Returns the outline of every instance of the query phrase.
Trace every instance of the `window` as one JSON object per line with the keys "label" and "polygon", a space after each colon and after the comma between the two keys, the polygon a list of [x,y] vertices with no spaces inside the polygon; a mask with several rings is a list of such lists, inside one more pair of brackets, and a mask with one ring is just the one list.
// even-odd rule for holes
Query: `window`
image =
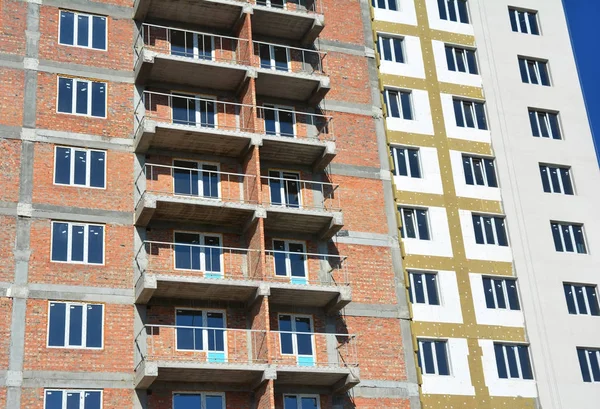
{"label": "window", "polygon": [[225,362],[226,357],[225,316],[223,312],[217,311],[183,310],[176,310],[176,346],[177,350],[207,351],[208,362]]}
{"label": "window", "polygon": [[45,389],[44,409],[101,409],[102,405],[102,391],[96,390],[51,390]]}
{"label": "window", "polygon": [[569,314],[578,315],[585,315],[600,316],[600,310],[597,292],[597,286],[593,285],[578,284],[568,283],[564,283],[563,286],[567,304]]}
{"label": "window", "polygon": [[282,355],[292,355],[296,356],[298,365],[303,366],[314,366],[315,363],[312,318],[308,316],[284,314],[280,314],[278,317],[280,337],[280,346]]}
{"label": "window", "polygon": [[55,184],[96,188],[106,188],[106,152],[95,150],[65,147],[55,147],[55,156],[54,181]]}
{"label": "window", "polygon": [[432,305],[440,305],[440,302],[438,294],[438,283],[437,273],[425,272],[409,271],[410,287],[410,302],[412,303]]}
{"label": "window", "polygon": [[275,275],[279,277],[286,277],[290,279],[293,284],[307,284],[307,260],[305,244],[301,242],[295,242],[287,240],[273,240],[273,253],[275,268]]}
{"label": "window", "polygon": [[577,352],[581,370],[584,382],[600,382],[600,350],[596,349],[586,348],[577,348]]}
{"label": "window", "polygon": [[469,22],[469,18],[467,6],[467,0],[438,0],[438,6],[440,19],[468,24]]}
{"label": "window", "polygon": [[534,137],[539,137],[556,139],[560,140],[562,138],[559,124],[558,115],[557,113],[546,112],[537,110],[529,109],[530,122],[532,129],[532,133]]}
{"label": "window", "polygon": [[531,84],[540,84],[546,86],[550,86],[550,80],[548,70],[548,62],[520,57],[518,58],[521,77],[523,82]]}
{"label": "window", "polygon": [[171,51],[172,55],[203,60],[213,60],[214,46],[214,36],[178,30],[169,30]]}
{"label": "window", "polygon": [[206,276],[217,278],[221,276],[223,272],[222,267],[222,255],[221,238],[216,235],[206,235],[198,233],[174,232],[175,250],[175,269],[181,269],[207,272]]}
{"label": "window", "polygon": [[273,45],[274,44],[257,43],[258,47],[258,51],[260,58],[260,67],[280,71],[291,71],[289,49],[288,47]]}
{"label": "window", "polygon": [[518,379],[529,380],[533,379],[533,375],[529,355],[529,348],[525,345],[515,345],[498,343],[494,343],[494,348],[499,379]]}
{"label": "window", "polygon": [[320,409],[319,395],[284,395],[284,409]]}
{"label": "window", "polygon": [[106,118],[106,83],[79,79],[58,77],[58,93],[57,112],[62,113]]}
{"label": "window", "polygon": [[544,192],[551,193],[561,193],[567,195],[573,195],[574,193],[569,167],[565,167],[549,165],[544,165],[540,164],[539,166]]}
{"label": "window", "polygon": [[394,164],[394,176],[407,176],[413,178],[420,178],[422,177],[420,161],[419,149],[402,147],[391,147],[391,153]]}
{"label": "window", "polygon": [[63,45],[75,46],[100,50],[107,50],[107,21],[106,17],[79,13],[61,10],[59,24],[59,43]]}
{"label": "window", "polygon": [[265,131],[267,135],[272,135],[290,137],[296,137],[296,129],[295,124],[296,119],[293,107],[289,107],[270,105],[265,104],[263,109],[265,124]]}
{"label": "window", "polygon": [[288,0],[257,0],[257,4],[269,7],[278,8],[284,8],[287,1]]}
{"label": "window", "polygon": [[462,158],[465,177],[465,181],[467,185],[492,187],[494,188],[498,187],[494,162],[493,159],[473,157],[474,156],[463,155]]}
{"label": "window", "polygon": [[398,208],[401,215],[402,224],[401,229],[401,238],[409,238],[421,240],[431,240],[428,222],[428,211],[424,209],[404,208]]}
{"label": "window", "polygon": [[520,306],[516,283],[516,280],[511,279],[483,277],[483,284],[487,308],[490,309],[520,310]]}
{"label": "window", "polygon": [[552,231],[556,252],[576,252],[582,254],[588,253],[587,252],[583,231],[583,225],[579,224],[551,222]]}
{"label": "window", "polygon": [[171,98],[172,104],[172,119],[174,124],[177,124],[210,128],[215,128],[217,125],[216,100],[212,98],[198,98],[194,95],[180,94],[172,94]]}
{"label": "window", "polygon": [[213,198],[218,199],[220,196],[220,178],[218,165],[214,164],[201,163],[193,161],[173,160],[174,168],[173,172],[174,184],[174,193],[180,195],[185,195],[200,196],[206,198]]}
{"label": "window", "polygon": [[474,50],[462,48],[459,47],[446,45],[445,47],[448,70],[458,72],[474,74],[479,74]]}
{"label": "window", "polygon": [[401,38],[378,35],[378,46],[380,58],[383,60],[388,61],[400,63],[405,63],[404,52],[404,40]]}
{"label": "window", "polygon": [[55,347],[78,348],[102,348],[103,344],[103,305],[99,304],[92,304],[68,302],[49,302],[48,347]]}
{"label": "window", "polygon": [[52,222],[52,229],[51,260],[54,262],[62,262],[92,264],[104,264],[104,226],[98,225],[74,223],[70,222]]}
{"label": "window", "polygon": [[511,27],[513,32],[518,32],[528,34],[539,35],[540,33],[537,18],[537,12],[533,11],[528,11],[520,10],[513,8],[509,8],[509,12]]}
{"label": "window", "polygon": [[173,409],[225,409],[225,393],[173,393]]}
{"label": "window", "polygon": [[477,128],[475,129],[486,130],[488,129],[484,105],[485,103],[458,99],[453,100],[456,123],[457,127]]}
{"label": "window", "polygon": [[398,2],[398,0],[372,0],[372,6],[375,8],[393,11],[399,11]]}
{"label": "window", "polygon": [[476,243],[479,244],[503,246],[508,246],[508,241],[506,233],[505,221],[505,217],[477,215],[473,214],[472,216],[474,228]]}
{"label": "window", "polygon": [[450,367],[448,357],[447,341],[442,341],[424,340],[420,339],[418,342],[418,365],[424,375],[450,375]]}
{"label": "window", "polygon": [[302,202],[300,181],[300,177],[299,173],[289,172],[274,170],[269,170],[269,182],[271,202],[272,205],[289,207],[292,208],[298,208],[302,206]]}
{"label": "window", "polygon": [[399,91],[386,89],[384,92],[385,102],[387,110],[387,117],[398,118],[408,120],[414,120],[412,109],[411,92],[403,91]]}

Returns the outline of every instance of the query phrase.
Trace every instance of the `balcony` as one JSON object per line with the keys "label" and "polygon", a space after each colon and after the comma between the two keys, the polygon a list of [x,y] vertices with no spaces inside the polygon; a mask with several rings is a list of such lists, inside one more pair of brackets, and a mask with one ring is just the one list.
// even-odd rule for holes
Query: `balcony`
{"label": "balcony", "polygon": [[258,130],[262,135],[262,145],[260,149],[260,156],[262,160],[287,164],[311,165],[315,171],[321,171],[326,168],[336,155],[335,138],[333,131],[332,117],[326,114],[310,113],[297,111],[292,108],[270,104],[266,104],[257,107],[258,119],[257,124]]}
{"label": "balcony", "polygon": [[261,177],[263,198],[262,203],[266,207],[267,215],[264,228],[272,234],[290,232],[313,235],[320,239],[329,239],[343,227],[343,216],[341,211],[339,193],[335,193],[340,185],[328,183],[300,180],[300,173],[275,170],[269,170],[269,176]]}
{"label": "balcony", "polygon": [[325,71],[325,59],[326,53],[320,51],[287,46],[285,45],[254,41],[253,45],[254,55],[254,63],[257,67],[257,74],[256,87],[258,95],[275,98],[304,101],[311,105],[316,105],[323,99],[330,89],[330,80]]}
{"label": "balcony", "polygon": [[261,331],[238,329],[184,326],[146,325],[135,338],[136,355],[135,388],[146,389],[156,381],[206,383],[224,383],[250,387],[260,382],[268,364],[267,331]]}
{"label": "balcony", "polygon": [[139,226],[146,226],[152,220],[160,220],[233,226],[240,229],[255,216],[258,195],[255,176],[218,171],[218,166],[191,162],[184,162],[196,164],[195,168],[154,164],[146,164],[135,179],[136,194],[140,197],[135,209],[135,223]]}
{"label": "balcony", "polygon": [[348,282],[347,257],[331,254],[304,253],[304,243],[298,242],[288,242],[281,240],[274,240],[274,246],[279,249],[266,251],[266,279],[270,284],[270,303],[278,305],[289,305],[324,308],[328,313],[336,313],[351,302],[351,289]]}
{"label": "balcony", "polygon": [[135,66],[136,80],[137,84],[160,83],[183,85],[187,87],[195,87],[231,91],[237,91],[249,75],[248,67],[250,60],[250,45],[248,40],[202,32],[178,29],[159,25],[143,24],[140,35],[135,42],[135,53],[136,61]]}
{"label": "balcony", "polygon": [[324,28],[324,19],[322,5],[319,0],[297,0],[293,1],[283,0],[250,0],[254,6],[252,17],[253,33],[271,37],[278,37],[300,42],[304,44],[310,44],[314,42]]}
{"label": "balcony", "polygon": [[276,386],[309,386],[326,387],[330,389],[332,393],[341,393],[353,387],[359,383],[357,339],[356,335],[344,334],[318,333],[294,331],[272,331],[267,334],[271,339],[271,363],[275,366],[277,371]]}
{"label": "balcony", "polygon": [[247,3],[246,1],[226,0],[135,0],[134,7],[134,14],[133,18],[138,21],[157,20],[168,20],[197,25],[206,26],[213,28],[227,31],[231,31],[238,22]]}
{"label": "balcony", "polygon": [[136,126],[134,147],[136,152],[144,153],[151,149],[162,151],[167,150],[207,154],[240,158],[247,152],[250,145],[259,145],[262,160],[291,164],[310,165],[317,171],[324,169],[336,155],[331,115],[302,112],[280,106],[266,104],[260,107],[186,95],[144,91],[143,97],[136,106],[135,113]]}
{"label": "balcony", "polygon": [[240,157],[246,152],[253,141],[256,132],[254,124],[256,115],[254,106],[221,101],[214,99],[177,94],[168,94],[156,92],[144,91],[143,97],[137,105],[135,112],[136,125],[135,142],[135,150],[139,153],[145,153],[148,149],[181,151],[233,157]]}
{"label": "balcony", "polygon": [[219,242],[214,243],[204,240],[204,244],[192,244],[203,240],[191,240],[187,242],[169,242],[145,241],[136,254],[136,263],[141,273],[135,287],[136,303],[141,304],[147,303],[153,298],[174,298],[192,300],[197,299],[219,301],[248,302],[256,294],[260,286],[258,268],[261,255],[259,250],[223,247]]}

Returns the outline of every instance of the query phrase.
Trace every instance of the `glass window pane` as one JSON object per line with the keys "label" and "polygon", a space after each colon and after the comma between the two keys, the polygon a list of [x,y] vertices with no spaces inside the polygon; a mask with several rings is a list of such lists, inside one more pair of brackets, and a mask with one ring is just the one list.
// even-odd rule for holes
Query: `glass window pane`
{"label": "glass window pane", "polygon": [[528,13],[529,25],[531,30],[531,34],[538,35],[539,35],[539,30],[537,22],[537,17],[535,13]]}
{"label": "glass window pane", "polygon": [[457,68],[459,72],[463,72],[464,73],[467,71],[466,66],[465,50],[455,48],[454,53],[455,51],[456,58]]}
{"label": "glass window pane", "polygon": [[549,174],[552,186],[552,190],[557,193],[561,193],[561,189],[559,181],[559,174],[558,176],[559,169],[554,167],[548,167]]}
{"label": "glass window pane", "polygon": [[292,321],[291,316],[287,315],[279,315],[279,331],[283,331],[280,333],[281,353],[284,354],[293,354],[293,343],[291,331],[292,331]]}
{"label": "glass window pane", "polygon": [[506,346],[504,348],[507,358],[509,369],[511,379],[512,378],[519,378],[519,370],[517,365],[516,354],[516,347],[512,346]]}
{"label": "glass window pane", "polygon": [[483,283],[484,291],[486,302],[486,307],[491,309],[495,309],[496,307],[494,299],[493,288],[493,283],[492,279],[485,277],[483,279]]}
{"label": "glass window pane", "polygon": [[498,187],[497,182],[494,160],[484,159],[483,162],[485,167],[485,171],[487,180],[487,185],[490,187]]}
{"label": "glass window pane", "polygon": [[105,188],[105,162],[106,152],[92,151],[90,153],[90,186],[100,188]]}
{"label": "glass window pane", "polygon": [[591,315],[597,316],[600,315],[600,311],[598,301],[596,288],[592,286],[587,286],[585,287],[587,298],[589,303]]}
{"label": "glass window pane", "polygon": [[80,114],[84,114],[84,115],[88,113],[88,98],[89,86],[88,82],[84,81],[75,81],[76,85],[76,113]]}
{"label": "glass window pane", "polygon": [[84,399],[85,409],[101,409],[101,392],[99,391],[86,391],[84,397],[85,395]]}
{"label": "glass window pane", "polygon": [[480,186],[481,186],[485,185],[483,172],[482,165],[482,160],[478,158],[474,158],[473,161],[473,168],[475,179],[475,183]]}
{"label": "glass window pane", "polygon": [[465,117],[466,127],[473,128],[475,128],[475,119],[473,109],[473,103],[464,101],[462,103],[464,109],[464,113]]}
{"label": "glass window pane", "polygon": [[449,46],[445,47],[446,58],[448,69],[448,70],[453,71],[457,71],[456,66],[454,60],[454,48]]}
{"label": "glass window pane", "polygon": [[519,31],[518,29],[516,15],[517,11],[513,9],[509,9],[509,13],[512,31],[514,32],[518,32]]}
{"label": "glass window pane", "polygon": [[568,309],[569,314],[577,315],[577,311],[575,305],[575,299],[574,288],[569,284],[563,284],[563,288]]}
{"label": "glass window pane", "polygon": [[483,227],[485,232],[486,244],[496,244],[495,241],[493,232],[492,219],[491,217],[482,217],[483,223]]}
{"label": "glass window pane", "polygon": [[477,120],[478,128],[482,130],[488,130],[486,115],[485,116],[485,111],[484,104],[480,103],[476,103],[474,104],[475,108],[475,111]]}
{"label": "glass window pane", "polygon": [[70,391],[66,392],[66,409],[80,409],[80,402],[81,396],[80,392],[73,392]]}
{"label": "glass window pane", "polygon": [[565,246],[565,250],[568,252],[573,252],[574,250],[572,238],[571,233],[571,226],[569,225],[561,225],[560,227]]}
{"label": "glass window pane", "polygon": [[466,156],[463,156],[463,168],[465,176],[465,181],[467,185],[474,185],[474,177],[472,168],[471,163],[471,158]]}
{"label": "glass window pane", "polygon": [[494,218],[496,233],[498,241],[499,246],[508,246],[508,242],[506,233],[505,220],[506,219],[500,218]]}
{"label": "glass window pane", "polygon": [[84,262],[84,250],[85,230],[85,226],[77,225],[71,225],[71,261]]}
{"label": "glass window pane", "polygon": [[556,251],[560,252],[564,251],[561,238],[559,225],[556,223],[551,223],[551,228],[554,242]]}
{"label": "glass window pane", "polygon": [[456,0],[458,4],[459,14],[461,23],[468,24],[469,22],[468,12],[467,7],[467,1],[465,0]]}
{"label": "glass window pane", "polygon": [[92,48],[103,50],[107,49],[106,48],[106,17],[94,16],[93,17]]}
{"label": "glass window pane", "polygon": [[515,280],[506,280],[507,296],[508,294],[509,305],[511,310],[520,310],[520,304],[518,296],[517,286]]}
{"label": "glass window pane", "polygon": [[[208,342],[208,351],[217,351],[221,352],[225,351],[225,330],[216,330],[211,329],[207,330]],[[222,313],[209,312],[207,315],[207,328],[225,328],[225,322],[224,317]]]}
{"label": "glass window pane", "polygon": [[206,408],[204,409],[223,409],[223,396],[215,395],[206,395],[205,399],[206,403]]}
{"label": "glass window pane", "polygon": [[389,5],[389,10],[394,11],[398,11],[397,0],[387,0]]}
{"label": "glass window pane", "polygon": [[408,149],[407,151],[411,173],[411,177],[416,178],[421,178],[420,165],[419,154],[419,150],[413,149]]}
{"label": "glass window pane", "polygon": [[463,117],[463,110],[462,101],[458,100],[454,99],[456,100],[453,100],[456,123],[457,127],[465,127],[465,125]]}
{"label": "glass window pane", "polygon": [[83,324],[83,305],[70,305],[69,308],[70,313],[69,328],[69,340],[68,344],[71,346],[83,346],[82,338]]}
{"label": "glass window pane", "polygon": [[434,374],[435,370],[433,356],[433,343],[429,341],[422,341],[421,345],[423,352],[425,367],[425,373],[430,374]]}
{"label": "glass window pane", "polygon": [[201,409],[202,399],[200,394],[185,394],[175,393],[173,396],[173,409]]}
{"label": "glass window pane", "polygon": [[522,376],[523,379],[533,379],[533,375],[530,362],[528,348],[527,346],[518,346],[519,361],[520,361]]}
{"label": "glass window pane", "polygon": [[201,165],[203,170],[202,175],[203,196],[210,198],[219,198],[219,178],[218,167],[215,165],[206,165]]}
{"label": "glass window pane", "polygon": [[284,395],[284,409],[297,409],[297,397],[295,396],[286,395],[285,397]]}
{"label": "glass window pane", "polygon": [[48,346],[65,346],[66,313],[66,303],[50,303],[49,322],[49,333]]}
{"label": "glass window pane", "polygon": [[497,308],[504,309],[506,309],[506,303],[504,295],[503,284],[503,280],[492,280],[497,302]]}
{"label": "glass window pane", "polygon": [[63,401],[63,392],[61,391],[46,391],[45,396],[45,408],[43,409],[63,409],[62,405]]}
{"label": "glass window pane", "polygon": [[97,117],[106,117],[106,83],[92,82],[92,107],[91,115]]}
{"label": "glass window pane", "polygon": [[550,127],[552,134],[553,139],[561,139],[561,133],[558,121],[558,115],[556,114],[547,114],[549,118]]}
{"label": "glass window pane", "polygon": [[104,240],[104,226],[89,226],[88,251],[88,263],[99,264],[103,263],[104,254],[103,250]]}
{"label": "glass window pane", "polygon": [[392,61],[392,59],[391,40],[390,38],[380,37],[380,40],[382,44],[383,54],[383,59],[388,61]]}
{"label": "glass window pane", "polygon": [[396,118],[400,118],[400,108],[398,102],[398,93],[393,91],[386,91],[386,95],[388,106],[387,105],[388,111],[388,116]]}
{"label": "glass window pane", "polygon": [[439,305],[439,299],[437,289],[437,274],[425,274],[424,276],[426,281],[428,296],[429,297],[428,304],[431,305]]}
{"label": "glass window pane", "polygon": [[285,245],[284,241],[274,240],[274,254],[275,270],[275,274],[281,276],[287,276],[286,258],[287,259],[285,252],[284,254],[285,249]]}
{"label": "glass window pane", "polygon": [[583,349],[578,348],[577,351],[580,367],[582,373],[582,377],[584,382],[591,382],[591,375],[589,369],[589,367],[587,361],[587,351]]}
{"label": "glass window pane", "polygon": [[418,228],[419,230],[419,236],[420,240],[430,240],[430,236],[428,224],[427,211],[423,210],[417,210],[416,212]]}
{"label": "glass window pane", "polygon": [[540,166],[540,173],[544,192],[551,193],[552,191],[550,185],[549,174],[548,176],[549,171],[548,167],[544,166]]}
{"label": "glass window pane", "polygon": [[79,150],[74,150],[74,178],[73,183],[76,185],[81,185],[86,186],[87,159],[87,152]]}
{"label": "glass window pane", "polygon": [[440,19],[445,20],[447,20],[446,5],[446,1],[448,0],[438,0],[438,7],[440,18]]}
{"label": "glass window pane", "polygon": [[449,20],[452,21],[457,22],[458,20],[455,5],[456,0],[446,0],[448,7],[447,9],[448,13]]}
{"label": "glass window pane", "polygon": [[204,239],[204,245],[208,247],[204,247],[205,267],[205,271],[209,272],[218,273],[222,272],[221,264],[222,248],[221,250],[220,238],[217,236],[206,236]]}
{"label": "glass window pane", "polygon": [[67,261],[68,253],[68,223],[53,223],[52,242],[52,261]]}
{"label": "glass window pane", "polygon": [[171,42],[170,41],[171,50],[171,54],[173,55],[189,57],[193,57],[193,37],[187,36],[184,31],[176,30],[171,30],[169,31]]}
{"label": "glass window pane", "polygon": [[77,15],[77,45],[87,47],[89,43],[89,16],[81,15]]}
{"label": "glass window pane", "polygon": [[402,110],[403,118],[407,120],[411,120],[413,119],[413,115],[411,101],[411,93],[405,92],[401,92],[400,94],[402,106]]}
{"label": "glass window pane", "polygon": [[600,364],[598,358],[598,351],[594,350],[592,351],[588,351],[588,359],[589,359],[592,372],[594,381],[596,382],[600,381]]}
{"label": "glass window pane", "polygon": [[550,134],[548,124],[548,114],[540,112],[538,112],[537,115],[540,128],[540,133],[542,137],[550,137]]}
{"label": "glass window pane", "polygon": [[301,409],[317,409],[318,407],[317,398],[313,397],[302,397],[301,400]]}
{"label": "glass window pane", "polygon": [[530,110],[529,113],[530,122],[533,136],[538,137],[540,136],[540,131],[538,125],[536,112]]}
{"label": "glass window pane", "polygon": [[438,375],[448,375],[450,374],[447,356],[446,342],[435,342],[436,355],[437,359],[438,369]]}
{"label": "glass window pane", "polygon": [[174,172],[173,170],[174,193],[179,194],[192,195],[197,196],[199,193],[199,179],[198,164],[197,162],[181,161],[174,161]]}
{"label": "glass window pane", "polygon": [[520,30],[523,33],[528,33],[527,25],[526,20],[526,13],[522,11],[517,11]]}
{"label": "glass window pane", "polygon": [[413,276],[414,287],[414,291],[416,298],[416,303],[425,304],[424,288],[423,277],[424,279],[423,274],[418,274],[414,273]]}
{"label": "glass window pane", "polygon": [[395,61],[399,63],[404,63],[403,42],[403,40],[398,38],[393,38],[392,40],[394,47],[394,49]]}
{"label": "glass window pane", "polygon": [[570,170],[562,168],[559,169],[562,183],[564,189],[564,193],[568,195],[573,195],[574,193],[572,185],[572,183],[570,175]]}
{"label": "glass window pane", "polygon": [[103,331],[103,305],[87,305],[87,317],[86,340],[86,347],[98,348],[102,347]]}
{"label": "glass window pane", "polygon": [[575,239],[575,243],[577,247],[577,252],[580,253],[585,253],[587,252],[583,234],[583,227],[581,226],[573,226],[574,237]]}
{"label": "glass window pane", "polygon": [[521,58],[519,58],[519,66],[521,77],[523,83],[529,83],[529,77],[527,68],[527,64],[525,60]]}
{"label": "glass window pane", "polygon": [[73,45],[74,43],[74,26],[75,16],[73,12],[61,11],[60,14],[60,25],[59,42],[60,44]]}
{"label": "glass window pane", "polygon": [[398,169],[396,169],[397,173],[397,175],[402,176],[408,176],[408,170],[406,165],[406,161],[407,149],[403,148],[394,148],[394,152],[396,153],[397,157],[397,161]]}
{"label": "glass window pane", "polygon": [[70,184],[71,153],[73,151],[69,148],[57,147],[55,151],[55,173],[54,182],[58,184]]}
{"label": "glass window pane", "polygon": [[579,311],[580,314],[586,314],[588,313],[584,296],[584,290],[583,286],[575,286],[575,290],[574,294],[576,298],[577,304]]}
{"label": "glass window pane", "polygon": [[466,53],[469,71],[469,73],[474,74],[478,74],[478,69],[476,60],[475,56],[475,52],[471,50],[467,50]]}
{"label": "glass window pane", "polygon": [[66,78],[59,78],[58,83],[58,112],[68,113],[72,113],[73,109],[72,103],[73,91],[73,80]]}
{"label": "glass window pane", "polygon": [[483,233],[482,218],[479,216],[473,215],[472,218],[474,229],[475,239],[477,244],[485,244]]}
{"label": "glass window pane", "polygon": [[537,63],[540,75],[540,80],[541,84],[546,86],[550,86],[550,83],[548,71],[548,64],[543,62],[539,62]]}
{"label": "glass window pane", "polygon": [[294,113],[287,111],[279,111],[279,123],[281,136],[293,137],[295,135],[294,124]]}
{"label": "glass window pane", "polygon": [[404,227],[408,238],[416,238],[415,219],[414,212],[415,211],[406,209],[402,212],[404,213]]}

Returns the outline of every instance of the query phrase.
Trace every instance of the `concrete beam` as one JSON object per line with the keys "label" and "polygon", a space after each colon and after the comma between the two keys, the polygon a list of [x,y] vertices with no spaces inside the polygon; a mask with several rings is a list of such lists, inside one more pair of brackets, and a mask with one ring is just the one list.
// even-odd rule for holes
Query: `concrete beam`
{"label": "concrete beam", "polygon": [[146,304],[149,302],[157,288],[157,281],[156,276],[152,275],[145,274],[136,282],[135,289],[135,303],[140,304]]}
{"label": "concrete beam", "polygon": [[343,216],[342,212],[333,212],[332,217],[328,226],[327,226],[318,233],[317,236],[320,239],[328,239],[334,236],[344,225],[343,220]]}
{"label": "concrete beam", "polygon": [[275,369],[273,368],[268,368],[263,371],[263,372],[259,380],[258,380],[251,385],[251,390],[254,390],[258,389],[261,385],[270,380],[276,380],[277,378],[277,373]]}
{"label": "concrete beam", "polygon": [[143,361],[137,368],[135,372],[134,385],[135,389],[148,389],[158,376],[158,367],[156,363],[154,362]]}
{"label": "concrete beam", "polygon": [[89,372],[47,371],[23,371],[23,387],[34,388],[52,387],[55,388],[88,388],[92,389],[115,388],[125,388],[130,389],[133,385],[133,376],[131,373]]}
{"label": "concrete beam", "polygon": [[337,288],[339,288],[339,292],[338,296],[331,301],[325,308],[326,314],[331,315],[337,314],[341,310],[345,308],[352,301],[351,292],[351,288],[348,286],[341,286]]}
{"label": "concrete beam", "polygon": [[360,383],[359,370],[358,368],[352,368],[352,373],[348,374],[347,377],[339,381],[333,385],[332,389],[333,393],[343,393],[351,389]]}
{"label": "concrete beam", "polygon": [[317,173],[323,171],[326,167],[330,165],[331,162],[337,154],[336,146],[335,142],[327,141],[325,144],[324,150],[319,158],[315,162],[312,167],[313,172]]}
{"label": "concrete beam", "polygon": [[135,210],[134,221],[135,226],[147,226],[152,218],[157,208],[156,198],[145,195],[140,199],[137,205]]}
{"label": "concrete beam", "polygon": [[310,45],[315,42],[318,37],[324,28],[325,24],[323,16],[315,16],[315,17],[310,29],[305,33],[301,41],[301,45]]}

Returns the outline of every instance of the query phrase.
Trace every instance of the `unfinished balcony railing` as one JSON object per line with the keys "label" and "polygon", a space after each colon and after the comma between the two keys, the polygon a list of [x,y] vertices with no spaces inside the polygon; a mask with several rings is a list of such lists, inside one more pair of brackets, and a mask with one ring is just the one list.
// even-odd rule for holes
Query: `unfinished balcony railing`
{"label": "unfinished balcony railing", "polygon": [[309,253],[303,252],[304,244],[299,242],[292,242],[281,240],[274,240],[274,245],[281,248],[277,250],[266,250],[266,280],[277,283],[290,284],[301,286],[309,286],[313,285],[322,286],[349,286],[347,262],[347,257],[333,254],[327,254]]}
{"label": "unfinished balcony railing", "polygon": [[261,183],[263,187],[263,204],[284,209],[296,209],[315,210],[329,212],[337,212],[341,211],[341,200],[339,192],[339,185],[331,183],[302,180],[295,172],[270,171],[268,176],[261,177]]}
{"label": "unfinished balcony railing", "polygon": [[252,63],[259,68],[272,70],[276,72],[291,73],[296,73],[312,75],[326,75],[325,60],[327,53],[316,50],[295,47],[279,44],[257,41],[253,41],[254,45],[254,55],[258,58]]}
{"label": "unfinished balcony railing", "polygon": [[249,2],[256,5],[261,6],[267,7],[275,9],[280,9],[290,11],[302,12],[309,13],[318,13],[323,14],[323,9],[322,2],[315,0],[296,0],[292,1],[284,0],[250,0]]}

